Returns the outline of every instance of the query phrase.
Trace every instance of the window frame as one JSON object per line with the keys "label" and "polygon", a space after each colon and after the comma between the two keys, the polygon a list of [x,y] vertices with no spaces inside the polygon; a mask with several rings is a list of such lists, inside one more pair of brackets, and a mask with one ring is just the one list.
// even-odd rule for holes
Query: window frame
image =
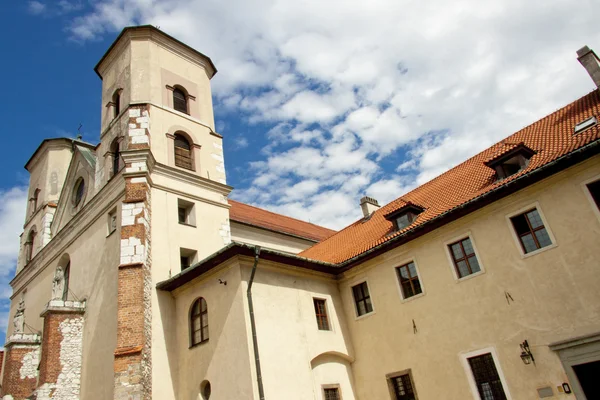
{"label": "window frame", "polygon": [[340,385],[340,384],[335,383],[337,384],[323,384],[321,387],[322,396],[323,400],[326,400],[326,390],[330,390],[334,389],[337,390],[338,399],[341,400],[343,399],[342,393]]}
{"label": "window frame", "polygon": [[[107,214],[107,237],[111,235],[117,230],[118,226],[118,222],[117,207],[112,208]],[[114,227],[112,226],[113,218],[114,218],[115,225]]]}
{"label": "window frame", "polygon": [[27,235],[26,240],[24,244],[24,265],[28,265],[32,261],[35,256],[34,251],[34,246],[36,237],[38,233],[35,226],[29,229],[29,231]]}
{"label": "window frame", "polygon": [[[422,280],[422,278],[418,264],[415,258],[411,257],[412,258],[405,259],[400,262],[396,263],[395,262],[394,273],[395,278],[398,283],[398,290],[401,301],[404,302],[411,301],[425,295],[425,289]],[[399,268],[406,266],[411,263],[414,264],[417,275],[415,276],[418,278],[421,289],[421,293],[409,297],[405,297],[401,282],[400,283]]]}
{"label": "window frame", "polygon": [[[356,283],[350,285],[350,293],[352,297],[352,302],[355,316],[355,320],[361,319],[375,314],[375,309],[372,292],[369,284],[367,279],[363,279],[356,281]],[[354,287],[362,284],[366,284],[369,293],[369,297],[371,305],[372,310],[361,315],[358,314],[358,309],[357,304],[358,304],[354,295]]]}
{"label": "window frame", "polygon": [[[190,343],[189,348],[192,348],[208,342],[210,338],[210,334],[208,316],[208,305],[206,299],[201,296],[195,299],[192,303],[190,307],[188,316],[189,332],[189,337]],[[194,330],[194,323],[196,319],[199,319],[200,329],[198,330]],[[204,337],[203,330],[203,322],[204,318],[206,321],[206,328],[207,332],[206,337]],[[194,337],[196,332],[200,332],[200,341],[195,343]],[[195,315],[194,310],[196,303],[199,303],[199,313]],[[206,311],[202,311],[202,302],[204,302]]]}
{"label": "window frame", "polygon": [[[189,201],[178,197],[177,202],[177,219],[179,224],[196,228],[195,207],[195,202]],[[184,215],[185,217],[183,223],[181,220],[180,210],[184,210]]]}
{"label": "window frame", "polygon": [[[194,143],[191,137],[184,131],[179,130],[173,133],[173,144],[172,142],[173,160],[174,166],[188,171],[196,171],[194,151]],[[182,147],[177,145],[177,138],[178,136],[182,138],[188,143],[189,149],[187,149],[189,156],[189,168],[183,165],[179,165],[177,159],[178,161],[177,153],[176,149],[178,148],[183,150],[187,150]]]}
{"label": "window frame", "polygon": [[[180,112],[187,115],[190,115],[189,108],[189,103],[190,97],[186,89],[180,85],[175,85],[174,87],[173,85],[172,95],[171,93],[172,98],[173,110]],[[176,107],[175,96],[175,92],[179,92],[183,94],[183,98],[185,105],[185,111],[180,110]]]}
{"label": "window frame", "polygon": [[460,354],[460,360],[467,378],[474,399],[481,400],[476,381],[468,359],[487,354],[491,354],[497,372],[507,400],[513,400],[504,374],[500,364],[498,355],[494,347],[489,347],[477,350],[466,353]]}
{"label": "window frame", "polygon": [[[461,234],[456,235],[449,239],[444,242],[445,252],[451,268],[453,277],[454,277],[456,283],[462,282],[479,276],[487,272],[482,259],[478,250],[476,242],[473,235],[472,231],[468,230],[469,231],[465,231]],[[466,237],[470,239],[473,250],[478,262],[480,267],[480,271],[469,275],[467,275],[461,278],[458,273],[451,247],[450,246],[455,243],[466,239]]]}
{"label": "window frame", "polygon": [[[539,202],[537,201],[520,208],[515,211],[510,213],[505,216],[511,235],[520,255],[522,259],[534,256],[543,252],[556,248],[558,244],[548,223]],[[525,253],[520,238],[515,229],[512,220],[512,218],[533,210],[534,208],[537,209],[538,213],[549,236],[552,244],[538,249],[529,253]]]}
{"label": "window frame", "polygon": [[592,195],[588,185],[595,183],[600,183],[600,175],[597,175],[592,178],[581,182],[581,187],[590,203],[592,207],[594,213],[600,222],[600,204],[597,204],[595,200]]}
{"label": "window frame", "polygon": [[[179,252],[180,256],[180,261],[179,265],[180,267],[180,271],[183,271],[193,266],[197,261],[197,257],[198,253],[197,250],[182,247]],[[189,265],[185,268],[184,269],[181,260],[185,257],[188,259]]]}
{"label": "window frame", "polygon": [[[313,301],[313,307],[315,314],[317,325],[318,330],[327,332],[328,331],[332,331],[332,325],[329,316],[328,308],[327,303],[327,299],[319,297],[312,297]],[[323,310],[324,314],[320,314],[317,308],[317,302],[323,302]],[[321,327],[320,318],[324,318],[326,323],[326,329]]]}
{"label": "window frame", "polygon": [[410,380],[412,390],[415,400],[419,399],[411,369],[404,369],[406,370],[399,371],[392,373],[386,374],[385,378],[387,383],[390,396],[391,400],[397,400],[395,386],[392,380],[404,376],[408,376]]}

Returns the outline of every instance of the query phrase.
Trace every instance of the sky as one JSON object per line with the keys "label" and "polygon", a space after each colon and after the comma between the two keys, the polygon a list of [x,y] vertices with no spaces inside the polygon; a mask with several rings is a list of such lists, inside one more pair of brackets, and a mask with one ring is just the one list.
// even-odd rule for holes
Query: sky
{"label": "sky", "polygon": [[593,90],[593,83],[577,60],[575,52],[585,44],[600,51],[600,33],[596,17],[600,11],[599,1],[536,0],[456,1],[374,0],[317,1],[251,0],[26,0],[4,2],[0,9],[0,74],[5,94],[0,101],[0,119],[5,145],[12,144],[0,159],[0,332],[6,332],[7,312],[23,223],[27,196],[28,173],[23,166],[43,139],[54,137],[76,137],[80,123],[84,141],[95,143],[99,140],[101,82],[92,69],[124,26],[150,23],[211,57],[219,71],[212,81],[216,128],[223,135],[228,183],[235,188],[230,197],[338,230],[361,217],[359,199],[366,194],[385,204],[521,128]]}

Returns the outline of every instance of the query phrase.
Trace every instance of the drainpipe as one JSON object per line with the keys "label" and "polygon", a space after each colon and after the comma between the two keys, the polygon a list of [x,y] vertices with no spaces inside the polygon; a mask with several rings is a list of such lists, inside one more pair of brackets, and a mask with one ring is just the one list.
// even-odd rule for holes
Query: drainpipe
{"label": "drainpipe", "polygon": [[248,303],[252,334],[254,352],[257,375],[257,380],[259,395],[260,400],[265,400],[262,378],[260,363],[259,353],[253,306],[252,295],[252,287],[261,249],[260,246],[255,246],[255,254],[254,263],[251,274],[247,290],[247,295]]}

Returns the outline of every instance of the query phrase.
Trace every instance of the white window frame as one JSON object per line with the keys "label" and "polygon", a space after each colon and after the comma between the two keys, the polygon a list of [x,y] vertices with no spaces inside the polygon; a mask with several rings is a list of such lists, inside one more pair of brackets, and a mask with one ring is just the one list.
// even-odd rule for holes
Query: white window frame
{"label": "white window frame", "polygon": [[460,354],[461,363],[467,376],[468,382],[475,400],[481,400],[474,376],[469,363],[468,359],[490,353],[497,371],[506,396],[508,400],[512,400],[512,398],[506,380],[505,376],[500,365],[498,355],[494,347],[488,347],[483,349],[477,350],[464,354]]}
{"label": "white window frame", "polygon": [[600,175],[597,175],[592,178],[586,180],[581,183],[581,186],[584,192],[592,207],[594,213],[600,222],[600,210],[598,206],[594,200],[589,189],[587,185],[595,182],[600,181]]}
{"label": "white window frame", "polygon": [[[536,201],[518,209],[518,210],[505,215],[505,218],[508,224],[513,240],[522,259],[528,258],[557,247],[558,246],[557,242],[541,208],[539,201]],[[552,244],[529,253],[525,253],[519,237],[517,234],[513,224],[511,218],[522,214],[535,208],[536,209],[552,242]]]}
{"label": "white window frame", "polygon": [[[350,295],[352,300],[352,306],[354,317],[355,315],[355,320],[359,320],[373,315],[376,313],[375,304],[373,300],[373,296],[371,288],[367,278],[357,279],[351,284],[349,286]],[[363,282],[367,284],[368,289],[372,307],[372,311],[359,316],[356,306],[356,301],[354,295],[353,287],[363,283]]]}
{"label": "white window frame", "polygon": [[[444,242],[445,251],[449,264],[451,268],[455,283],[459,283],[476,277],[486,273],[486,269],[480,255],[475,241],[472,232],[469,230],[459,235],[457,235],[450,239]],[[454,261],[453,255],[451,251],[450,245],[463,240],[467,238],[471,239],[470,240],[476,256],[480,267],[480,271],[471,274],[464,277],[459,277]]]}
{"label": "white window frame", "polygon": [[[394,277],[397,283],[397,287],[400,299],[402,303],[408,302],[424,296],[426,292],[425,289],[419,267],[415,257],[411,257],[401,260],[403,261],[394,264],[393,271]],[[406,298],[404,296],[401,285],[400,280],[398,276],[397,268],[405,265],[410,263],[414,263],[417,274],[420,284],[422,292],[419,294]]]}

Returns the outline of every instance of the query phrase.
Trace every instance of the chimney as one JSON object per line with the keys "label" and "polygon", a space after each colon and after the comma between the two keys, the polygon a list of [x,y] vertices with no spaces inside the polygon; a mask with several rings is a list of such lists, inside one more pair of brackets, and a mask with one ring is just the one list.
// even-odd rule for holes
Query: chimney
{"label": "chimney", "polygon": [[375,211],[380,208],[380,206],[377,200],[373,198],[366,196],[360,200],[360,204],[363,214],[365,218],[372,214]]}
{"label": "chimney", "polygon": [[588,46],[585,46],[577,51],[578,60],[583,66],[586,70],[594,82],[595,86],[600,88],[600,60],[594,51],[588,48]]}

